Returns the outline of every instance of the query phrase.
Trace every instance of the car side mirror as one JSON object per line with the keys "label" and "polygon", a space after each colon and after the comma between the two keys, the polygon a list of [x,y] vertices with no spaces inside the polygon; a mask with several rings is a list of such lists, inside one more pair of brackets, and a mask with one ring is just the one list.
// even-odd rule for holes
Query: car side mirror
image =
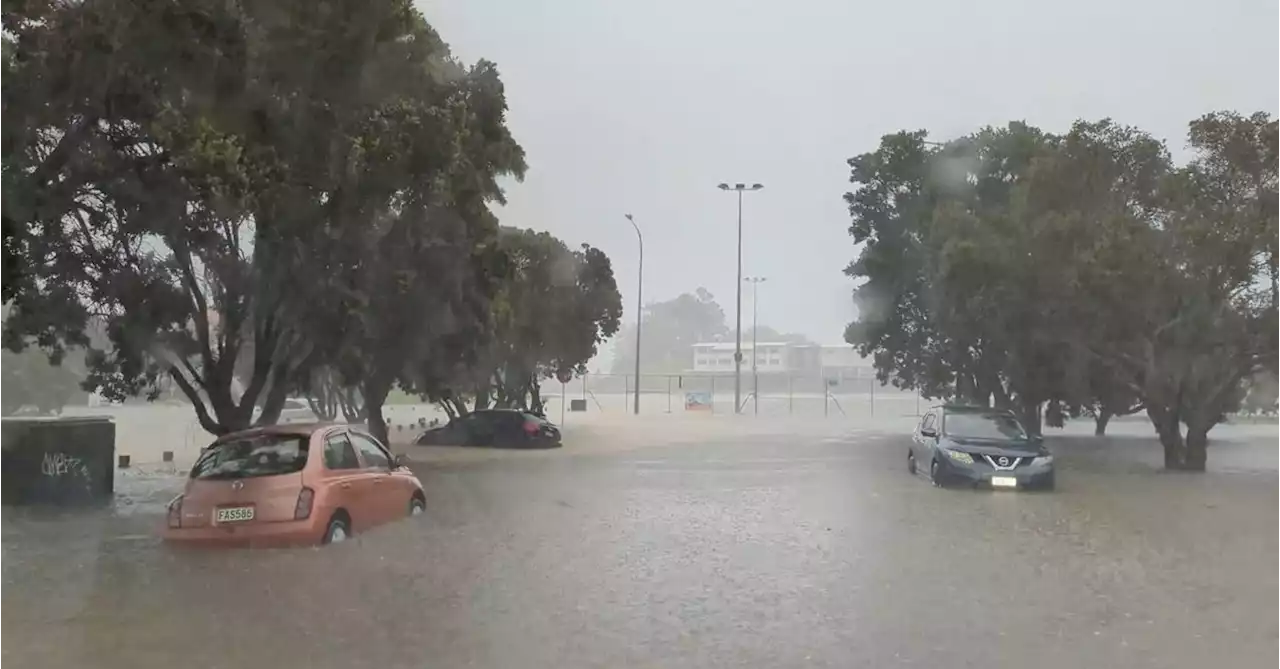
{"label": "car side mirror", "polygon": [[400,454],[394,454],[392,462],[392,469],[398,469],[406,466],[406,462],[404,456]]}
{"label": "car side mirror", "polygon": [[1030,435],[1028,439],[1031,443],[1039,445],[1043,443],[1043,435],[1035,434],[1037,435]]}
{"label": "car side mirror", "polygon": [[922,436],[926,437],[935,438],[938,436],[936,430],[932,428],[922,428],[920,432]]}

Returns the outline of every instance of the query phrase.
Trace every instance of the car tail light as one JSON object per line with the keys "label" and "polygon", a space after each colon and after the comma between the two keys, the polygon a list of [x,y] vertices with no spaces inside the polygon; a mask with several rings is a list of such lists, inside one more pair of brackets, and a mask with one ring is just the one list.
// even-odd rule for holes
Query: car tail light
{"label": "car tail light", "polygon": [[300,491],[296,503],[294,516],[296,520],[306,519],[311,515],[314,498],[314,490],[304,486]]}
{"label": "car tail light", "polygon": [[177,495],[167,504],[167,523],[169,528],[177,528],[181,527],[181,513],[182,509],[183,495]]}
{"label": "car tail light", "polygon": [[527,421],[523,424],[523,428],[526,433],[531,435],[539,432],[540,427],[538,423],[531,421]]}

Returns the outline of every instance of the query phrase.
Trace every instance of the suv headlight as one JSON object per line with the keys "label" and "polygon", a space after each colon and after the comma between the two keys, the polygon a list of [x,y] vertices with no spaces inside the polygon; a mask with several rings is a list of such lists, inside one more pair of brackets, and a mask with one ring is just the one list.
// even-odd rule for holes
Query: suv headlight
{"label": "suv headlight", "polygon": [[1033,459],[1032,466],[1048,466],[1053,464],[1053,455],[1042,455],[1044,456],[1039,456]]}
{"label": "suv headlight", "polygon": [[951,459],[964,464],[972,464],[974,461],[972,456],[968,453],[944,449],[944,451]]}

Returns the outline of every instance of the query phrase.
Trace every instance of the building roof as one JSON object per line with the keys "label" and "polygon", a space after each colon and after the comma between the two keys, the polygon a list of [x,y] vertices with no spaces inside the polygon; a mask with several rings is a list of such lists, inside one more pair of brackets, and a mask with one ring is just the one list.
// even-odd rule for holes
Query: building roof
{"label": "building roof", "polygon": [[[736,347],[735,342],[709,342],[692,344],[693,348],[705,349],[721,351],[733,351]],[[789,345],[787,342],[766,342],[760,341],[756,345],[762,347],[785,347]],[[749,349],[753,347],[750,341],[745,340],[742,343],[742,349]]]}
{"label": "building roof", "polygon": [[[803,348],[809,348],[818,347],[823,349],[842,350],[851,350],[855,347],[850,344],[806,344],[789,342],[761,341],[756,344],[760,346]],[[736,342],[730,341],[728,342],[701,342],[693,344],[692,348],[699,348],[717,350],[733,350]],[[748,339],[744,339],[741,345],[745,348],[750,348],[751,344]]]}

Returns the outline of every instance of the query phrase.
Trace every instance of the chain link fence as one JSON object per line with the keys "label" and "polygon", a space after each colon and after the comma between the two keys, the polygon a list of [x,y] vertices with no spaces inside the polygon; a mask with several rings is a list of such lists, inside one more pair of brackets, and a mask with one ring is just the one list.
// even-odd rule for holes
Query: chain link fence
{"label": "chain link fence", "polygon": [[[734,377],[730,375],[642,375],[638,378],[632,375],[588,374],[564,384],[551,380],[542,384],[541,392],[548,417],[563,413],[632,413],[638,393],[640,414],[702,413],[732,414],[734,410]],[[747,372],[742,375],[740,409],[743,414],[855,417],[894,416],[915,416],[932,403],[912,391],[903,391],[870,378],[825,378],[818,376],[761,375],[756,377]]]}

